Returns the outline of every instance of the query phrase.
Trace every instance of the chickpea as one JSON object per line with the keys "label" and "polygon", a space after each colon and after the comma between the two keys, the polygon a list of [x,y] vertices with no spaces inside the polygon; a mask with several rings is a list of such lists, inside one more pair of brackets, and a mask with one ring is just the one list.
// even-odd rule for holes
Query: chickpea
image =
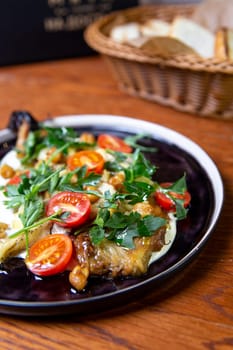
{"label": "chickpea", "polygon": [[6,236],[6,231],[8,227],[8,225],[6,223],[0,222],[0,238],[5,238]]}
{"label": "chickpea", "polygon": [[69,275],[69,281],[74,288],[79,291],[82,291],[85,287],[87,283],[87,280],[89,276],[89,270],[87,266],[76,265]]}
{"label": "chickpea", "polygon": [[132,210],[137,212],[142,216],[151,215],[155,216],[164,217],[164,214],[162,210],[159,206],[148,201],[144,201],[146,202],[141,202],[137,203],[134,205]]}
{"label": "chickpea", "polygon": [[63,157],[62,153],[61,152],[57,152],[57,151],[56,147],[51,147],[48,152],[47,154],[48,158],[52,157],[51,158],[52,163],[56,164],[61,162]]}
{"label": "chickpea", "polygon": [[154,207],[147,201],[143,202],[136,203],[133,207],[133,211],[135,212],[137,212],[143,217],[149,215],[155,215],[154,212]]}
{"label": "chickpea", "polygon": [[123,172],[119,172],[113,176],[109,179],[109,184],[110,184],[117,190],[121,190],[123,187],[123,183],[125,179],[125,174]]}
{"label": "chickpea", "polygon": [[87,143],[90,143],[91,144],[95,142],[95,138],[93,134],[85,132],[81,134],[80,137],[80,141]]}
{"label": "chickpea", "polygon": [[[93,194],[87,194],[87,195],[89,198],[91,202],[91,203],[95,203],[99,198],[99,197]],[[97,190],[95,186],[86,186],[85,190],[86,189],[88,191],[95,191]]]}
{"label": "chickpea", "polygon": [[15,170],[10,166],[6,164],[3,164],[1,167],[0,172],[1,176],[6,179],[12,178],[15,174]]}

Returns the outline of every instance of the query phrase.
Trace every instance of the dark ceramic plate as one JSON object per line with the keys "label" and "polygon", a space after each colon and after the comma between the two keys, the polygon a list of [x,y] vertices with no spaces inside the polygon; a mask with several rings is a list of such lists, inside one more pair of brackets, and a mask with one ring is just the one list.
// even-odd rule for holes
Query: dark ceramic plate
{"label": "dark ceramic plate", "polygon": [[[223,186],[221,177],[215,165],[203,149],[189,139],[169,129],[159,125],[125,117],[102,115],[62,116],[46,122],[52,126],[71,126],[80,131],[87,130],[97,134],[107,132],[123,137],[133,134],[146,133],[151,137],[142,139],[142,144],[156,147],[158,152],[145,154],[158,168],[156,175],[156,180],[164,182],[169,181],[175,181],[186,172],[187,184],[192,196],[192,201],[188,216],[185,220],[178,223],[178,234],[169,252],[159,260],[151,265],[147,274],[140,278],[134,278],[111,280],[92,278],[89,283],[85,292],[79,293],[75,292],[70,286],[66,275],[45,279],[36,278],[27,271],[22,260],[11,260],[0,272],[0,312],[5,314],[20,315],[50,315],[89,312],[101,309],[110,308],[120,303],[126,302],[164,284],[168,280],[172,281],[180,271],[184,269],[198,254],[201,249],[209,238],[218,219],[221,211],[223,200]],[[11,130],[5,129],[0,132],[1,142],[1,157],[14,145],[15,137]]]}

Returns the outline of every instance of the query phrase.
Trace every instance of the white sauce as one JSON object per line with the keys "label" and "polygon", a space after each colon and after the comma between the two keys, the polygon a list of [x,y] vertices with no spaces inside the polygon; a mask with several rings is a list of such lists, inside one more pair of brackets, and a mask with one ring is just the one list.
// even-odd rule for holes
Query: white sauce
{"label": "white sauce", "polygon": [[[4,203],[7,199],[2,192],[1,190],[0,192],[0,222],[5,223],[9,226],[9,230],[8,228],[6,232],[8,236],[9,235],[15,232],[21,228],[22,228],[22,224],[19,218],[18,217],[11,208],[7,209]],[[12,150],[7,153],[3,158],[1,162],[1,167],[4,163],[8,165],[15,170],[22,168],[20,161],[17,156],[16,150]],[[3,178],[0,174],[0,186],[4,186],[7,183],[8,179]]]}
{"label": "white sauce", "polygon": [[[20,161],[17,156],[17,154],[15,150],[11,150],[2,158],[1,162],[1,166],[5,164],[8,165],[15,170],[23,168],[22,167]],[[6,184],[8,180],[3,178],[0,174],[0,186],[4,185]]]}
{"label": "white sauce", "polygon": [[173,214],[169,214],[169,226],[167,229],[165,236],[165,244],[160,251],[156,252],[153,252],[151,258],[149,262],[149,265],[153,263],[155,261],[159,259],[166,254],[171,247],[175,239],[176,235],[176,219],[174,215]]}

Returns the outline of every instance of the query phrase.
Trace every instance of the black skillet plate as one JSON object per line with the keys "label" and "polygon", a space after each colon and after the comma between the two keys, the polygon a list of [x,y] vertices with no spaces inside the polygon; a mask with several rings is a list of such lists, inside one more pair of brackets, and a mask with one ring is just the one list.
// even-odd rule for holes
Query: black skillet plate
{"label": "black skillet plate", "polygon": [[[113,307],[126,302],[142,295],[150,290],[157,289],[164,285],[166,281],[175,279],[177,274],[185,268],[195,258],[210,236],[220,215],[223,201],[223,186],[220,174],[214,163],[202,148],[181,134],[159,125],[125,117],[105,115],[79,115],[75,116],[66,116],[53,119],[46,122],[49,126],[67,126],[76,128],[79,132],[90,131],[97,135],[101,133],[109,133],[122,137],[142,133],[150,134],[150,137],[142,139],[141,143],[145,146],[152,146],[157,148],[157,152],[151,153],[145,153],[149,160],[158,167],[156,174],[156,180],[160,182],[175,181],[186,173],[187,184],[192,196],[191,206],[187,218],[178,223],[176,239],[168,253],[159,260],[151,265],[147,274],[139,278],[134,278],[110,280],[97,278],[91,278],[85,291],[80,294],[72,289],[68,281],[68,277],[66,273],[51,278],[43,279],[35,277],[26,269],[22,260],[12,258],[0,271],[0,313],[15,315],[34,316],[38,315],[46,316],[75,313],[86,313]],[[0,137],[1,157],[15,145],[15,136],[11,129],[0,130]]]}

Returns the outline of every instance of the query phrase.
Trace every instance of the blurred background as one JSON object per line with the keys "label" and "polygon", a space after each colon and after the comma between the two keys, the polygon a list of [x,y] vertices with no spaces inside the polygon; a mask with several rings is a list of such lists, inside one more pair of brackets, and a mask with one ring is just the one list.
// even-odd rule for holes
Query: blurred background
{"label": "blurred background", "polygon": [[197,3],[203,1],[201,0],[139,0],[139,4],[143,5],[146,4],[174,4],[191,3]]}
{"label": "blurred background", "polygon": [[30,0],[7,0],[1,1],[0,24],[0,65],[5,65],[22,63],[71,57],[78,57],[93,54],[93,52],[86,44],[83,39],[83,30],[96,19],[105,14],[115,10],[123,9],[129,7],[151,3],[158,4],[197,3],[199,0],[38,0],[34,1]]}

